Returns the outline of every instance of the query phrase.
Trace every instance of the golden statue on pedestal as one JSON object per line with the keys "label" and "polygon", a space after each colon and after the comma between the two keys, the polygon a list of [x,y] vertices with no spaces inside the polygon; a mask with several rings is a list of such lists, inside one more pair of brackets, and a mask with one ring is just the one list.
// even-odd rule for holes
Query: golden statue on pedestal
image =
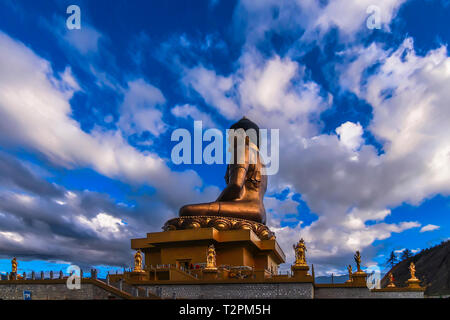
{"label": "golden statue on pedestal", "polygon": [[411,276],[409,280],[418,280],[415,275],[416,271],[415,264],[412,262],[411,262],[409,267],[410,275]]}
{"label": "golden statue on pedestal", "polygon": [[356,254],[354,255],[354,259],[357,266],[357,273],[361,273],[362,271],[360,266],[361,264],[361,256],[359,251],[356,251]]}
{"label": "golden statue on pedestal", "polygon": [[293,245],[293,246],[295,253],[295,266],[305,266],[307,265],[306,260],[306,256],[305,254],[307,250],[304,241],[302,237],[299,242],[295,245]]}
{"label": "golden statue on pedestal", "polygon": [[410,274],[410,278],[405,282],[407,283],[409,288],[416,289],[421,289],[420,282],[420,280],[416,277],[415,273],[416,273],[415,263],[411,262],[409,268]]}
{"label": "golden statue on pedestal", "polygon": [[[195,216],[211,216],[237,218],[249,220],[264,224],[266,221],[266,214],[263,202],[263,198],[267,187],[267,175],[262,174],[264,166],[261,161],[259,153],[259,127],[247,118],[243,118],[229,128],[234,129],[235,135],[230,134],[229,139],[231,158],[233,163],[228,164],[225,176],[226,187],[219,196],[216,201],[208,203],[192,204],[183,206],[179,212],[180,217]],[[245,143],[245,148],[239,145]]]}
{"label": "golden statue on pedestal", "polygon": [[16,259],[15,257],[11,260],[12,268],[12,272],[13,274],[17,274],[17,270],[18,264]]}
{"label": "golden statue on pedestal", "polygon": [[208,247],[207,256],[207,260],[205,269],[210,270],[215,270],[217,269],[216,262],[216,253],[215,248],[213,244],[212,244]]}
{"label": "golden statue on pedestal", "polygon": [[137,250],[134,256],[134,272],[143,272],[142,267],[142,265],[143,259],[141,250]]}

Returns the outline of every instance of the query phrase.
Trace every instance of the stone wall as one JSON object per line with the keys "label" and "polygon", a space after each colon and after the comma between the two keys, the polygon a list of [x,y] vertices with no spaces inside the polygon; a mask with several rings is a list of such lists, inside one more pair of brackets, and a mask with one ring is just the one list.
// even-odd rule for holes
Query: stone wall
{"label": "stone wall", "polygon": [[139,286],[143,288],[148,287],[150,292],[164,299],[170,298],[185,299],[313,299],[314,291],[312,283],[254,283],[244,284],[246,283],[222,284],[217,284],[172,284],[174,285],[167,284]]}
{"label": "stone wall", "polygon": [[371,291],[367,288],[363,288],[323,287],[315,287],[315,299],[341,299],[339,298],[347,299],[370,298],[424,298],[424,292],[414,291]]}
{"label": "stone wall", "polygon": [[0,281],[0,299],[7,300],[23,300],[23,292],[27,291],[31,292],[32,300],[79,300],[108,299],[112,298],[121,299],[118,296],[92,283],[82,283],[80,290],[69,290],[66,285],[65,281],[59,281],[53,280],[41,281],[37,280],[35,281]]}
{"label": "stone wall", "polygon": [[[314,287],[312,283],[297,283],[282,282],[278,283],[215,283],[193,284],[163,284],[165,283],[139,285],[139,297],[144,297],[146,287],[150,294],[166,299],[289,299],[321,299],[328,298],[337,299],[342,298],[346,299],[369,298],[424,298],[423,292],[417,291],[371,291],[367,288],[349,287],[324,287],[318,286]],[[133,298],[126,293],[122,292],[96,280],[83,280],[80,290],[69,290],[64,280],[36,280],[34,281],[0,281],[0,299],[11,300],[23,300],[23,291],[30,291],[34,300],[80,300]],[[134,289],[131,285],[129,289]]]}

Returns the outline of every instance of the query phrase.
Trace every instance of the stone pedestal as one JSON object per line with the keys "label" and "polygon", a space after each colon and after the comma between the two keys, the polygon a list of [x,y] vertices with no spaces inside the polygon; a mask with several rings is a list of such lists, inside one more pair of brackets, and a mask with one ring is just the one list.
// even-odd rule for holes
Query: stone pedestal
{"label": "stone pedestal", "polygon": [[216,268],[206,269],[205,267],[202,272],[203,280],[214,280],[218,278],[218,269]]}
{"label": "stone pedestal", "polygon": [[366,273],[362,271],[359,271],[352,274],[352,280],[350,283],[353,285],[351,286],[362,287],[367,287],[367,275]]}
{"label": "stone pedestal", "polygon": [[313,282],[313,278],[312,276],[308,274],[309,268],[309,266],[307,265],[294,265],[290,267],[293,273],[293,279],[297,280],[295,281],[308,282]]}
{"label": "stone pedestal", "polygon": [[148,273],[143,270],[141,271],[137,271],[127,272],[126,275],[130,280],[135,281],[145,281],[149,279]]}
{"label": "stone pedestal", "polygon": [[416,278],[412,279],[410,279],[406,282],[408,286],[408,288],[413,289],[421,289],[420,282],[420,280]]}

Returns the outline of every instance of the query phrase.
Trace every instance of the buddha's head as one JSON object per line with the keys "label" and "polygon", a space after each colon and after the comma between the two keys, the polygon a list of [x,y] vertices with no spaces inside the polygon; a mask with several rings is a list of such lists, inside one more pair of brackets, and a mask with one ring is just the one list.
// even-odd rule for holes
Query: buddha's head
{"label": "buddha's head", "polygon": [[[250,141],[254,143],[258,148],[259,146],[259,126],[244,116],[243,118],[242,118],[237,122],[233,124],[230,128],[231,129],[235,130],[236,135],[242,135],[246,132]],[[239,130],[239,129],[243,129],[244,130]]]}

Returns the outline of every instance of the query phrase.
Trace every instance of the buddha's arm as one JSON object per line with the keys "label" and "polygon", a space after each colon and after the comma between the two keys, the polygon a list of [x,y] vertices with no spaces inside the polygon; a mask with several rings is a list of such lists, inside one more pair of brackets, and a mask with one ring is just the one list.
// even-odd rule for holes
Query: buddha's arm
{"label": "buddha's arm", "polygon": [[240,197],[242,189],[246,179],[248,164],[242,164],[238,165],[231,165],[230,168],[228,184],[219,197],[218,201],[229,201],[237,199]]}
{"label": "buddha's arm", "polygon": [[231,164],[228,167],[226,176],[227,178],[227,186],[222,192],[217,201],[228,201],[235,200],[240,198],[242,189],[244,184],[246,180],[247,171],[249,166],[249,157],[248,144],[245,149],[245,153],[243,155],[243,163],[239,163]]}

